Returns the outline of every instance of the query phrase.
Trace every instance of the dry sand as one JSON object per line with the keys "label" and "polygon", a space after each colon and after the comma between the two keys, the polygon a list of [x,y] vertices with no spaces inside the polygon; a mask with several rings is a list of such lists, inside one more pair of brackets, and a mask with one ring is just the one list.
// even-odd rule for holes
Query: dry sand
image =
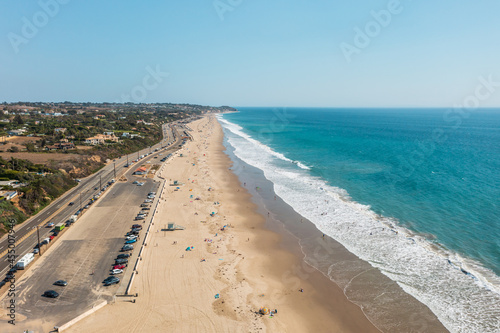
{"label": "dry sand", "polygon": [[[139,293],[135,304],[117,296],[115,303],[110,304],[71,327],[68,332],[307,332],[377,332],[358,307],[348,301],[338,287],[315,270],[309,269],[306,274],[299,274],[302,261],[280,246],[281,236],[263,228],[264,217],[256,213],[249,194],[240,186],[236,177],[229,169],[230,161],[223,151],[221,127],[212,116],[190,124],[194,138],[180,151],[184,156],[174,156],[161,170],[159,175],[167,180],[154,221],[153,230],[138,270],[131,293]],[[256,313],[262,305],[279,311],[275,316],[262,316]],[[185,226],[185,230],[166,232],[160,230],[169,222]],[[179,190],[169,184],[172,179],[184,183]],[[185,250],[192,246],[192,251]]]}

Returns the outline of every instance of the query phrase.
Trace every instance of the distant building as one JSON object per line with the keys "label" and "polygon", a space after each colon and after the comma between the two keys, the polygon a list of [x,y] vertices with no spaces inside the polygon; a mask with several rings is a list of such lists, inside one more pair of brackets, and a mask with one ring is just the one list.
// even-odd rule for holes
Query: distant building
{"label": "distant building", "polygon": [[24,129],[15,129],[17,130],[13,130],[7,131],[8,134],[12,136],[18,136],[22,135],[27,131]]}
{"label": "distant building", "polygon": [[123,132],[125,133],[122,133],[122,137],[128,137],[131,135],[127,132]]}
{"label": "distant building", "polygon": [[99,134],[95,136],[88,138],[85,140],[85,144],[95,145],[102,144],[104,144],[106,140],[107,141],[119,142],[119,138],[114,135],[107,135]]}
{"label": "distant building", "polygon": [[60,142],[53,145],[48,145],[44,148],[47,150],[67,150],[74,149],[76,148],[74,144],[72,143],[67,142],[67,139],[66,142]]}
{"label": "distant building", "polygon": [[6,123],[10,123],[10,120],[8,119],[0,119],[0,122]]}
{"label": "distant building", "polygon": [[5,200],[9,201],[13,199],[13,198],[17,196],[17,191],[0,191],[0,201]]}
{"label": "distant building", "polygon": [[65,128],[56,128],[53,130],[57,133],[60,133],[58,132],[62,133],[66,132],[67,129]]}
{"label": "distant building", "polygon": [[9,186],[13,188],[16,188],[25,186],[28,184],[21,183],[17,180],[9,180],[5,181],[0,181],[0,187]]}

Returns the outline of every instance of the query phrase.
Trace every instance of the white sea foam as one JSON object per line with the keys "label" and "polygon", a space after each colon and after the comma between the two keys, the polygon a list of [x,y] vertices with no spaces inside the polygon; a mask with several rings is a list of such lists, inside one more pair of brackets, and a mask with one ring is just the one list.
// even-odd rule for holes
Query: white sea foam
{"label": "white sea foam", "polygon": [[307,168],[295,167],[292,160],[261,143],[245,133],[241,127],[220,117],[219,121],[225,130],[229,144],[233,146],[235,155],[246,163],[263,170],[265,177],[273,183],[276,193],[299,213],[310,220],[323,232],[343,244],[348,250],[378,269],[384,274],[396,282],[407,292],[429,307],[450,332],[500,332],[500,278],[491,271],[472,260],[464,258],[398,225],[396,221],[379,216],[367,206],[350,200],[345,190],[328,185],[324,180],[311,176]]}

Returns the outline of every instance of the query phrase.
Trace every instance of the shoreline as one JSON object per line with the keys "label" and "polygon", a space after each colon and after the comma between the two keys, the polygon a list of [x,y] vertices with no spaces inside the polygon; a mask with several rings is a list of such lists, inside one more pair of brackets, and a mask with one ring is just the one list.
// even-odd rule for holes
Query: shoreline
{"label": "shoreline", "polygon": [[[222,128],[212,115],[190,124],[195,141],[187,143],[177,156],[164,167],[161,175],[168,181],[177,180],[185,184],[178,189],[166,185],[154,222],[154,228],[130,293],[139,293],[136,303],[117,300],[70,328],[70,332],[104,331],[109,330],[135,332],[163,329],[178,332],[202,331],[207,332],[304,332],[308,331],[327,332],[380,332],[368,320],[359,307],[346,299],[340,288],[332,288],[333,284],[319,272],[310,268],[309,277],[301,276],[300,268],[302,261],[299,257],[283,248],[282,243],[286,237],[266,229],[265,217],[256,212],[256,206],[251,200],[251,194],[240,187],[238,177],[228,169],[232,162],[224,152]],[[168,221],[184,226],[186,230],[165,233],[161,229]],[[256,313],[263,306],[279,311],[274,317],[261,316]],[[186,246],[194,248],[186,252]]]}
{"label": "shoreline", "polygon": [[333,285],[343,290],[343,296],[362,310],[367,319],[383,332],[423,331],[442,332],[449,332],[430,309],[424,304],[406,292],[394,281],[382,274],[379,270],[349,251],[341,244],[327,235],[322,234],[316,225],[298,213],[275,193],[273,188],[274,184],[265,177],[263,171],[244,162],[233,153],[234,149],[225,139],[225,145],[230,151],[225,153],[238,164],[232,170],[241,178],[241,184],[246,183],[261,215],[270,214],[269,221],[266,225],[267,228],[282,235],[288,235],[289,241],[284,244],[286,250],[294,253],[306,265],[313,267]]}

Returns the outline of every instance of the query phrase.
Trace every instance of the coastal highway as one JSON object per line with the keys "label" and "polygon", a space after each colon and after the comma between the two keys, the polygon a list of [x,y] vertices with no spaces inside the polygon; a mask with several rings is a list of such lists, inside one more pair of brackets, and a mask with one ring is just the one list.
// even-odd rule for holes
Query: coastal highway
{"label": "coastal highway", "polygon": [[[98,193],[105,184],[112,179],[121,177],[128,168],[123,167],[127,164],[127,159],[130,163],[138,156],[153,152],[157,147],[160,152],[165,151],[160,148],[177,147],[181,141],[176,126],[182,126],[170,123],[163,125],[163,140],[159,143],[149,148],[128,155],[109,163],[98,172],[84,179],[75,187],[64,194],[36,215],[23,223],[14,228],[16,243],[15,249],[16,261],[25,254],[32,251],[38,242],[36,230],[39,226],[40,240],[47,238],[53,228],[46,228],[45,225],[49,222],[59,223],[64,222],[79,209],[84,207],[93,196]],[[7,260],[8,240],[6,234],[0,241],[0,276],[3,277],[9,268],[9,263]],[[129,168],[133,168],[137,164],[145,162],[141,160],[134,164],[130,164]],[[69,206],[69,202],[74,202],[74,205]]]}

